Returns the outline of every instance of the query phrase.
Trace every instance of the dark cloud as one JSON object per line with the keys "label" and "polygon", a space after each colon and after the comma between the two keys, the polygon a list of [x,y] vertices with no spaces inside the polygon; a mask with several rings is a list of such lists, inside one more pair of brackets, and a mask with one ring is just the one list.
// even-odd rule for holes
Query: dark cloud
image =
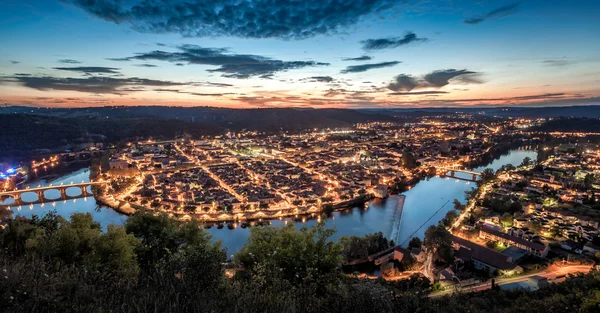
{"label": "dark cloud", "polygon": [[118,68],[106,67],[88,67],[82,66],[80,67],[53,67],[53,69],[65,71],[69,71],[80,72],[88,74],[119,74],[118,70],[120,69]]}
{"label": "dark cloud", "polygon": [[151,60],[172,62],[177,65],[185,63],[189,64],[218,66],[218,68],[207,70],[210,72],[221,72],[223,77],[238,78],[247,78],[257,76],[261,78],[272,78],[272,75],[278,72],[294,69],[313,66],[325,66],[330,64],[311,61],[284,61],[256,55],[230,53],[226,48],[206,48],[194,45],[182,45],[177,47],[178,52],[170,52],[157,50],[145,53],[139,53],[131,57],[117,58],[112,58],[113,61]]}
{"label": "dark cloud", "polygon": [[267,38],[302,39],[320,35],[335,34],[355,24],[365,17],[398,6],[400,2],[395,0],[313,0],[291,1],[258,0],[250,1],[228,0],[217,1],[193,0],[149,1],[141,0],[121,1],[117,0],[62,0],[81,8],[90,14],[117,24],[129,23],[136,31],[152,33],[177,33],[187,37],[203,37],[232,36],[246,38]]}
{"label": "dark cloud", "polygon": [[524,96],[520,96],[509,98],[505,98],[508,100],[527,100],[544,99],[548,99],[561,98],[567,95],[568,94],[562,93],[544,93],[546,94],[534,95]]}
{"label": "dark cloud", "polygon": [[570,65],[572,64],[572,62],[568,60],[559,59],[557,60],[544,60],[542,63],[547,66],[558,67],[560,67]]}
{"label": "dark cloud", "polygon": [[361,41],[363,50],[380,50],[389,48],[393,48],[409,44],[415,42],[420,42],[427,41],[427,38],[419,38],[415,33],[411,32],[407,32],[404,37],[397,37],[374,39],[370,39]]}
{"label": "dark cloud", "polygon": [[365,55],[362,56],[353,58],[342,58],[342,61],[368,61],[372,59],[372,57]]}
{"label": "dark cloud", "polygon": [[194,95],[197,96],[222,96],[227,95],[234,94],[236,93],[201,93],[189,92],[188,94]]}
{"label": "dark cloud", "polygon": [[349,92],[348,90],[342,89],[329,89],[328,91],[327,89],[323,95],[323,96],[328,97],[332,97],[345,94]]}
{"label": "dark cloud", "polygon": [[469,84],[478,83],[482,83],[477,79],[478,73],[472,71],[464,70],[446,69],[448,70],[439,70],[425,75],[424,78],[425,82],[430,86],[439,88],[447,85],[450,83],[449,80],[456,78],[463,83]]}
{"label": "dark cloud", "polygon": [[472,25],[481,23],[489,19],[496,19],[500,18],[516,13],[518,10],[519,2],[498,8],[487,13],[479,16],[465,19],[464,23],[468,24],[472,24]]}
{"label": "dark cloud", "polygon": [[61,59],[57,61],[60,63],[69,64],[81,64],[82,62],[72,59]]}
{"label": "dark cloud", "polygon": [[331,88],[327,90],[326,90],[323,96],[328,97],[334,97],[340,95],[348,95],[354,97],[358,97],[368,93],[373,93],[376,91],[368,90],[369,91],[363,90],[350,90],[342,88]]}
{"label": "dark cloud", "polygon": [[158,89],[154,89],[154,91],[161,92],[170,92],[182,94],[188,94],[196,96],[219,96],[230,95],[237,94],[235,93],[204,93],[192,92],[184,91],[177,89],[164,89],[160,88]]}
{"label": "dark cloud", "polygon": [[410,91],[414,89],[420,85],[420,82],[414,77],[410,75],[404,74],[400,74],[395,77],[393,82],[388,85],[388,89],[392,90],[393,91]]}
{"label": "dark cloud", "polygon": [[330,76],[312,76],[314,77],[309,77],[308,80],[315,82],[324,82],[328,83],[333,81],[334,79]]}
{"label": "dark cloud", "polygon": [[235,85],[225,83],[221,83],[211,82],[205,81],[207,82],[196,82],[192,84],[194,85],[201,86],[224,87],[222,88],[228,87],[232,87]]}
{"label": "dark cloud", "polygon": [[428,95],[445,94],[449,92],[441,91],[415,91],[413,92],[399,92],[389,93],[389,95]]}
{"label": "dark cloud", "polygon": [[542,88],[549,87],[552,85],[548,84],[544,84],[546,85],[532,86],[524,86],[512,88],[515,89],[523,89],[538,88]]}
{"label": "dark cloud", "polygon": [[425,75],[421,78],[417,78],[413,76],[405,74],[401,74],[395,77],[393,82],[388,85],[387,88],[393,91],[402,92],[408,92],[414,89],[431,88],[440,88],[450,84],[450,81],[466,84],[479,84],[484,82],[479,77],[480,73],[466,70],[447,69],[445,70],[440,70],[434,71]]}
{"label": "dark cloud", "polygon": [[157,65],[156,65],[145,63],[141,64],[135,64],[133,65],[139,67],[143,67],[152,68],[157,67]]}
{"label": "dark cloud", "polygon": [[538,94],[532,95],[511,97],[493,98],[480,98],[462,99],[440,100],[445,102],[452,103],[463,103],[480,102],[478,103],[487,102],[492,102],[503,101],[507,102],[516,101],[526,101],[535,100],[540,101],[547,100],[570,99],[578,99],[582,98],[581,95],[571,95],[564,93],[546,93],[542,94]]}
{"label": "dark cloud", "polygon": [[355,65],[346,67],[346,69],[342,70],[341,73],[351,73],[364,72],[372,69],[389,67],[394,66],[401,63],[400,61],[391,61],[389,62],[374,63],[368,64]]}
{"label": "dark cloud", "polygon": [[120,94],[135,91],[144,91],[143,87],[147,86],[158,87],[187,85],[186,84],[177,82],[156,80],[133,77],[131,78],[124,78],[106,77],[92,76],[84,78],[63,78],[47,76],[12,76],[8,77],[0,77],[0,83],[19,83],[26,87],[43,91],[50,90],[63,90],[85,92],[103,94],[103,93],[114,94]]}

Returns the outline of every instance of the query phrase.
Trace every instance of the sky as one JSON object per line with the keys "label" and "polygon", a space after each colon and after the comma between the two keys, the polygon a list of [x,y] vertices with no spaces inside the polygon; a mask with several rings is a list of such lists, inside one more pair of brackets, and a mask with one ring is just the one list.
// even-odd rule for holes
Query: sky
{"label": "sky", "polygon": [[373,108],[600,105],[600,1],[529,0],[520,2],[497,0],[99,0],[0,0],[0,103],[46,107],[74,107],[128,105],[212,106],[236,108],[309,107],[316,108]]}

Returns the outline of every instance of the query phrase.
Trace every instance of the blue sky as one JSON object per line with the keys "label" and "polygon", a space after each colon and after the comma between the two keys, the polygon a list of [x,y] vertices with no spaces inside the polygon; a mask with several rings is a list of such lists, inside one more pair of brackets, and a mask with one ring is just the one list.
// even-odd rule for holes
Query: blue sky
{"label": "blue sky", "polygon": [[[600,104],[600,1],[447,1],[335,0],[275,1],[191,0],[192,7],[179,6],[183,1],[150,1],[153,11],[137,0],[116,1],[112,0],[82,1],[25,0],[15,1],[0,0],[0,101],[12,104],[50,106],[146,105],[205,105],[231,107],[375,107],[522,105],[579,105]],[[372,59],[356,61],[343,60],[367,55]],[[374,49],[366,49],[369,41],[381,43]]]}

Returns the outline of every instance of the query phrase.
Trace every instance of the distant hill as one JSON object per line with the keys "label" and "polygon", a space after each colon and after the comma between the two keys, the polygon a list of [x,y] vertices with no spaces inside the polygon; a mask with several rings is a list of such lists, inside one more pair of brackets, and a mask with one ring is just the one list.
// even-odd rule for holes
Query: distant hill
{"label": "distant hill", "polygon": [[337,128],[350,127],[354,124],[372,121],[392,121],[394,117],[387,115],[362,113],[357,111],[340,109],[309,110],[288,108],[276,109],[228,109],[200,107],[196,108],[146,107],[111,107],[95,108],[55,109],[20,107],[0,108],[0,123],[4,131],[0,132],[0,158],[6,158],[26,156],[40,149],[57,149],[67,145],[88,142],[112,142],[150,137],[159,138],[172,138],[185,132],[195,138],[206,135],[215,135],[227,131],[254,130],[270,132],[285,131],[296,131],[315,128]]}
{"label": "distant hill", "polygon": [[577,117],[600,118],[600,106],[574,106],[552,107],[524,107],[513,106],[509,107],[455,108],[410,108],[388,109],[359,109],[360,112],[392,115],[408,117],[428,116],[444,114],[465,113],[473,114],[475,113],[479,114],[483,117],[518,117],[535,118],[558,117]]}
{"label": "distant hill", "polygon": [[600,119],[594,118],[559,118],[548,121],[538,127],[534,130],[549,132],[555,131],[566,132],[587,132],[600,133]]}
{"label": "distant hill", "polygon": [[218,134],[222,132],[222,128],[211,124],[202,124],[172,119],[166,119],[155,117],[127,118],[93,118],[88,117],[74,118],[21,114],[2,114],[0,118],[0,124],[4,130],[0,132],[0,159],[24,157],[42,149],[60,149],[70,144],[73,145],[90,142],[112,142],[131,139],[152,137],[161,138],[172,138],[179,134],[187,133],[195,137]]}
{"label": "distant hill", "polygon": [[254,124],[245,117],[258,118],[258,122],[273,116],[284,120],[288,116],[297,116],[291,123],[282,123],[282,127],[301,128],[311,128],[305,119],[313,120],[315,124],[322,123],[356,123],[375,120],[380,121],[392,120],[396,118],[441,115],[449,115],[459,113],[479,114],[483,117],[528,117],[532,118],[555,117],[577,117],[600,118],[600,106],[531,107],[513,107],[453,108],[420,108],[362,109],[308,109],[286,108],[246,109],[236,109],[205,107],[177,107],[155,106],[113,107],[81,108],[39,108],[20,106],[10,106],[8,107],[0,107],[0,114],[11,114],[20,113],[24,114],[47,115],[59,117],[112,117],[116,118],[151,117],[171,118],[198,122],[201,121],[219,123],[224,126],[230,123],[245,122],[244,126],[254,129],[260,129],[265,125],[269,128],[277,128],[276,121]]}
{"label": "distant hill", "polygon": [[28,114],[68,118],[128,118],[155,117],[175,119],[206,124],[212,124],[235,131],[243,129],[266,131],[274,131],[283,130],[294,131],[313,128],[336,127],[347,127],[353,124],[371,121],[390,121],[395,119],[391,115],[345,109],[306,109],[284,108],[260,109],[234,109],[203,107],[176,107],[154,106],[82,108],[36,108],[15,106],[11,107],[0,108],[0,114]]}

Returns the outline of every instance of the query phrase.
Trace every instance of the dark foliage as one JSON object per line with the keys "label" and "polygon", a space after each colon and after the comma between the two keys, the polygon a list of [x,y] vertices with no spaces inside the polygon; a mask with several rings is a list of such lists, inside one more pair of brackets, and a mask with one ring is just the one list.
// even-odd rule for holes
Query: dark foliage
{"label": "dark foliage", "polygon": [[[239,256],[243,269],[230,279],[225,278],[222,266],[224,254],[220,247],[207,241],[207,234],[192,223],[176,224],[162,217],[136,216],[127,234],[121,226],[102,234],[88,215],[80,214],[68,221],[52,216],[42,219],[11,221],[0,237],[0,306],[3,312],[307,312],[487,312],[597,312],[600,307],[600,272],[568,278],[563,284],[553,284],[536,292],[495,290],[433,298],[421,297],[429,284],[417,277],[395,282],[376,280],[358,280],[341,275],[334,265],[339,261],[339,245],[328,241],[332,232],[321,227],[299,231],[292,226],[277,230],[270,227],[253,231],[248,245]],[[139,272],[133,267],[123,265],[127,259],[146,263]],[[160,251],[152,259],[140,257],[139,251]],[[67,256],[59,251],[77,254]]]}

